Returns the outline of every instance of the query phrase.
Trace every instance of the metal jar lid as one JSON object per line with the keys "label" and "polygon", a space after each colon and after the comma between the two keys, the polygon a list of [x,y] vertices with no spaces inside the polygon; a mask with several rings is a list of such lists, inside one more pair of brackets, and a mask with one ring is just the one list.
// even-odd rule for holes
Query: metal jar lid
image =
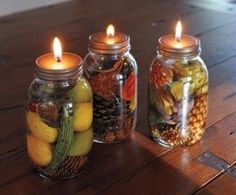
{"label": "metal jar lid", "polygon": [[118,32],[117,31],[113,37],[108,37],[104,31],[104,33],[100,32],[93,34],[89,37],[89,42],[88,47],[89,51],[96,53],[105,54],[117,54],[125,52],[129,50],[130,50],[130,37],[122,33]]}
{"label": "metal jar lid", "polygon": [[[46,80],[52,80],[56,81],[57,80],[61,80],[76,79],[82,75],[82,58],[79,56],[75,54],[66,52],[63,52],[63,58],[61,63],[64,63],[64,66],[60,68],[61,67],[57,67],[53,68],[52,65],[54,63],[60,65],[60,63],[57,63],[52,52],[41,56],[36,60],[35,73],[37,77]],[[69,60],[66,59],[71,59]]]}
{"label": "metal jar lid", "polygon": [[177,41],[174,35],[164,35],[166,36],[162,36],[159,40],[159,47],[158,49],[161,55],[165,56],[169,56],[175,58],[182,58],[186,57],[189,58],[197,56],[201,53],[201,44],[199,39],[195,37],[187,35],[182,35],[180,41]]}

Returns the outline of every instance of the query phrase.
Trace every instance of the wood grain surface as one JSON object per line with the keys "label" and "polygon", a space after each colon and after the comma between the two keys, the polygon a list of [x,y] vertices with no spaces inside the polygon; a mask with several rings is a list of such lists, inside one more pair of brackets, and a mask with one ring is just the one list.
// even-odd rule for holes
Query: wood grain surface
{"label": "wood grain surface", "polygon": [[[169,1],[161,0],[130,1],[122,0],[118,1],[110,0],[97,1],[92,0],[69,2],[9,16],[0,18],[0,120],[0,194],[156,194],[236,194],[236,181],[224,173],[199,163],[194,160],[201,153],[208,150],[227,161],[232,167],[236,162],[236,76],[236,32],[235,3],[225,0],[223,3],[217,0],[214,6],[208,7],[212,0],[173,0]],[[33,68],[35,59],[41,54],[51,51],[51,42],[55,34],[61,38],[65,50],[78,53],[83,57],[87,52],[88,35],[104,29],[108,23],[113,23],[117,30],[129,34],[131,38],[132,52],[137,61],[139,70],[138,107],[138,120],[136,130],[130,140],[119,144],[109,145],[103,145],[95,144],[90,157],[90,166],[84,174],[74,179],[66,181],[54,181],[42,179],[34,173],[26,152],[25,132],[26,128],[24,106],[28,88],[34,77]],[[156,53],[156,46],[158,38],[165,34],[174,33],[175,24],[178,19],[182,20],[184,27],[183,32],[199,37],[202,43],[202,57],[208,67],[210,79],[209,101],[207,131],[201,142],[190,147],[164,148],[150,139],[147,123],[147,83],[149,66]]]}

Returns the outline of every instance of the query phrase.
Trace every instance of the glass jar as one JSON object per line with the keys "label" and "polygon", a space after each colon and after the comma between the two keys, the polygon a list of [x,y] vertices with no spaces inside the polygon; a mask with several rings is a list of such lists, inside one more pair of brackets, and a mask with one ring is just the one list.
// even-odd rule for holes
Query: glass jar
{"label": "glass jar", "polygon": [[[171,38],[167,35],[159,39],[159,46],[156,57],[151,64],[149,82],[148,105],[148,113],[149,129],[154,140],[160,144],[166,146],[191,145],[198,142],[202,137],[205,131],[206,123],[208,88],[208,72],[206,67],[199,55],[201,51],[200,44],[200,40],[194,37],[189,36],[183,37],[182,48],[177,45],[180,43],[175,43],[175,41],[170,41]],[[173,46],[173,42],[177,47]]]}
{"label": "glass jar", "polygon": [[118,43],[108,44],[104,41],[105,33],[98,33],[94,34],[89,37],[89,52],[85,58],[83,66],[84,70],[84,74],[91,86],[94,93],[93,97],[94,115],[94,141],[100,143],[116,143],[125,140],[130,137],[131,133],[134,129],[136,124],[137,88],[137,68],[136,61],[130,53],[130,40],[128,36],[122,33],[117,32],[115,39],[120,41]]}
{"label": "glass jar", "polygon": [[88,154],[92,147],[93,140],[92,119],[93,115],[92,96],[92,91],[90,86],[86,79],[82,77],[81,57],[77,56],[78,62],[73,68],[67,69],[57,69],[59,70],[45,68],[42,60],[45,56],[40,56],[36,62],[35,73],[36,77],[29,88],[28,93],[28,99],[26,112],[26,116],[28,128],[27,139],[27,146],[28,154],[37,172],[43,177],[58,178],[62,179],[71,178],[79,174],[84,170],[88,163]]}

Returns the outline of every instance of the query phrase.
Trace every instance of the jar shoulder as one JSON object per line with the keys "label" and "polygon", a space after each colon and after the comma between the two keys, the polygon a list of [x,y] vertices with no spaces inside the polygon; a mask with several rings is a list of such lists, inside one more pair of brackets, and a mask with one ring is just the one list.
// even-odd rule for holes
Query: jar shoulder
{"label": "jar shoulder", "polygon": [[208,75],[208,72],[207,67],[205,63],[200,56],[198,56],[194,58],[182,59],[184,58],[179,59],[169,58],[157,55],[152,61],[150,67],[150,71],[152,72],[153,68],[157,66],[164,69],[169,69],[175,72],[179,72],[181,68],[182,69],[186,71],[190,70],[191,71],[196,72],[200,69]]}
{"label": "jar shoulder", "polygon": [[76,80],[55,81],[48,81],[36,78],[36,79],[33,80],[29,88],[28,92],[28,96],[40,97],[44,96],[48,97],[53,96],[60,94],[66,93],[75,86]]}
{"label": "jar shoulder", "polygon": [[131,53],[127,53],[124,55],[103,55],[91,53],[90,53],[85,57],[83,65],[83,71],[86,78],[90,78],[99,73],[103,73],[115,75],[124,75],[124,76],[131,73],[131,72],[135,75],[137,75],[138,71],[138,69],[136,61]]}

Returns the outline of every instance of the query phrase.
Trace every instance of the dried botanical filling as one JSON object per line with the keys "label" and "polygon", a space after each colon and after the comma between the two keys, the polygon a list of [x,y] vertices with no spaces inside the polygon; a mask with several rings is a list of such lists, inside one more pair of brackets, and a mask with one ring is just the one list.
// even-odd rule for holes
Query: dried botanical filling
{"label": "dried botanical filling", "polygon": [[47,82],[43,82],[39,83],[39,79],[34,81],[29,91],[28,108],[27,106],[26,116],[28,128],[27,141],[27,148],[29,156],[39,173],[45,177],[60,178],[64,179],[73,177],[81,173],[88,164],[87,156],[92,147],[93,139],[92,119],[93,117],[92,91],[88,82],[83,78],[82,78],[76,82],[70,83],[65,87],[56,82],[50,84],[50,90],[46,90],[49,86]]}
{"label": "dried botanical filling", "polygon": [[149,105],[148,113],[149,125],[153,138],[162,144],[170,146],[185,145],[191,145],[198,142],[202,137],[205,131],[207,107],[208,78],[208,74],[206,68],[198,59],[194,60],[189,60],[187,64],[177,60],[172,64],[165,65],[156,60],[151,70],[149,85]]}
{"label": "dried botanical filling", "polygon": [[88,80],[90,83],[94,93],[93,97],[94,115],[94,138],[96,142],[109,143],[119,142],[125,140],[130,137],[131,133],[134,129],[136,121],[136,96],[137,80],[135,70],[129,59],[125,58],[107,62],[99,67],[105,67],[104,70],[102,68],[98,69],[90,69],[87,67],[93,67],[95,62],[93,61],[88,62],[86,71],[84,71]]}

